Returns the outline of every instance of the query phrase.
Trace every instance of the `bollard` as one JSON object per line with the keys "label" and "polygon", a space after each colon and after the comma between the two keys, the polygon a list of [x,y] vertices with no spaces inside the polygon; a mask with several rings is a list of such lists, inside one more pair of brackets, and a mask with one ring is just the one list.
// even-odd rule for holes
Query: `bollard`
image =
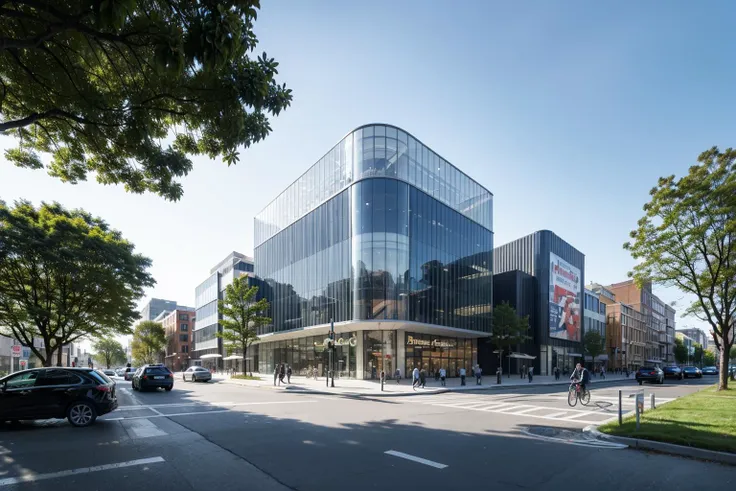
{"label": "bollard", "polygon": [[500,369],[498,369],[496,374],[497,376],[497,384],[501,384],[502,382],[502,378]]}
{"label": "bollard", "polygon": [[655,395],[653,392],[650,396],[650,407],[651,409],[655,409]]}
{"label": "bollard", "polygon": [[623,416],[622,409],[622,390],[619,389],[618,394],[618,400],[619,404],[618,409],[618,419],[619,425],[622,425],[622,414]]}

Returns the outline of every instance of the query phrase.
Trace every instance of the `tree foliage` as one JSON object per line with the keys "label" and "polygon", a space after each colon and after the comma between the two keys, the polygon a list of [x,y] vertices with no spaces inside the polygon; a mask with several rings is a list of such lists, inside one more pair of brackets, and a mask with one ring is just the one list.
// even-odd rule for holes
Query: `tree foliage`
{"label": "tree foliage", "polygon": [[702,365],[704,361],[704,349],[700,343],[693,343],[693,363],[698,365]]}
{"label": "tree foliage", "polygon": [[703,353],[703,360],[702,362],[704,366],[715,366],[716,362],[716,358],[715,353],[709,350],[705,350]]}
{"label": "tree foliage", "polygon": [[590,330],[585,333],[583,340],[583,348],[586,354],[592,357],[594,362],[597,356],[605,353],[605,339],[598,331]]}
{"label": "tree foliage", "polygon": [[[291,90],[276,82],[278,62],[266,55],[254,56],[257,42],[253,29],[260,0],[224,0],[213,2],[178,0],[13,0],[0,3],[0,131],[15,135],[18,146],[6,152],[6,158],[18,166],[36,169],[47,168],[49,175],[74,184],[93,173],[102,184],[122,184],[133,193],[153,192],[173,201],[181,198],[182,188],[178,180],[193,168],[187,155],[205,155],[212,159],[220,157],[229,165],[238,162],[238,150],[264,139],[271,131],[269,115],[277,115],[291,104]],[[41,161],[41,153],[53,155],[49,164]],[[174,142],[162,143],[172,135]]]}
{"label": "tree foliage", "polygon": [[249,345],[258,340],[257,328],[270,323],[271,319],[263,315],[268,311],[269,304],[265,298],[256,301],[258,286],[249,286],[247,275],[233,280],[233,282],[226,287],[224,299],[218,301],[218,310],[224,315],[220,323],[224,329],[216,335],[224,340],[228,354],[239,350],[245,362]]}
{"label": "tree foliage", "polygon": [[675,345],[673,351],[676,363],[683,364],[687,363],[688,359],[688,349],[685,345],[682,339],[676,336],[675,341]]}
{"label": "tree foliage", "polygon": [[727,389],[728,381],[724,364],[731,346],[730,332],[736,323],[736,151],[730,148],[721,152],[716,146],[698,156],[698,165],[691,166],[688,174],[678,180],[674,176],[662,177],[650,193],[652,199],[644,207],[644,216],[639,220],[637,229],[631,232],[631,241],[624,245],[638,262],[631,274],[639,284],[649,281],[678,288],[682,291],[693,296],[694,301],[685,312],[709,324],[715,343],[722,355],[719,389]]}
{"label": "tree foliage", "polygon": [[132,356],[137,365],[151,364],[160,362],[163,353],[166,346],[166,338],[165,331],[161,323],[152,321],[143,321],[136,326],[133,335],[131,348],[132,352]]}
{"label": "tree foliage", "polygon": [[[26,201],[18,201],[13,208],[0,201],[0,333],[10,336],[29,347],[44,366],[50,366],[56,353],[57,364],[61,364],[61,347],[84,337],[101,337],[130,333],[130,325],[140,316],[135,308],[137,299],[142,296],[144,288],[155,284],[148,271],[150,260],[134,252],[134,246],[101,219],[81,210],[68,210],[58,204],[42,204],[38,209]],[[35,348],[33,340],[42,339],[46,350]]]}
{"label": "tree foliage", "polygon": [[96,353],[96,357],[103,360],[107,369],[109,369],[113,364],[123,364],[127,361],[125,351],[121,343],[112,338],[101,338],[92,346]]}
{"label": "tree foliage", "polygon": [[502,371],[502,357],[505,352],[510,351],[511,347],[515,346],[524,342],[530,338],[527,334],[529,327],[529,316],[522,317],[518,316],[514,308],[507,302],[503,302],[494,308],[493,313],[492,329],[490,335],[489,340],[496,348],[499,359],[499,367]]}

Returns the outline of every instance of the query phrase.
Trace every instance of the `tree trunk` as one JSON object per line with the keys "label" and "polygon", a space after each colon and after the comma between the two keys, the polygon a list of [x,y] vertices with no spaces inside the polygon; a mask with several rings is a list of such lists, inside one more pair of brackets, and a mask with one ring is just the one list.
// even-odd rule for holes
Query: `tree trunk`
{"label": "tree trunk", "polygon": [[720,359],[719,376],[720,377],[718,390],[724,390],[728,389],[729,370],[729,357],[730,345],[728,347],[725,339],[721,341]]}
{"label": "tree trunk", "polygon": [[57,345],[57,366],[60,367],[62,366],[62,359],[63,351],[63,347],[59,345]]}
{"label": "tree trunk", "polygon": [[[247,348],[248,350],[247,342],[244,342],[242,346],[243,356],[243,375],[246,375],[247,371],[246,369],[247,365],[247,359],[246,361],[247,355]],[[252,375],[252,371],[251,369],[251,373]]]}
{"label": "tree trunk", "polygon": [[44,367],[50,367],[52,366],[53,356],[54,353],[47,350],[45,354],[46,356],[42,359],[42,363]]}

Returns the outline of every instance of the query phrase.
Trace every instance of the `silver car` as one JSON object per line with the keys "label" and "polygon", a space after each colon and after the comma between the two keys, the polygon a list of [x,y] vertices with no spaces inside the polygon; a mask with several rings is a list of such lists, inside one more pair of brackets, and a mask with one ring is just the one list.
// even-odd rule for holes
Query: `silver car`
{"label": "silver car", "polygon": [[206,382],[211,380],[212,376],[209,370],[200,366],[193,366],[184,371],[182,375],[184,381],[188,381],[188,380],[193,382],[200,381]]}

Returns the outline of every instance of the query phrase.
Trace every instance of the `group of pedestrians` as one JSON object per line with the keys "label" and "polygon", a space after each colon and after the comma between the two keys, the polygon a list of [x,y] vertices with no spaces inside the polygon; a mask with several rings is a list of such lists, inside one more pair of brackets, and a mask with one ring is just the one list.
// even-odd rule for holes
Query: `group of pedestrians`
{"label": "group of pedestrians", "polygon": [[521,366],[520,374],[520,378],[522,379],[526,377],[528,377],[529,384],[530,383],[532,383],[534,374],[534,367],[532,366],[531,365],[528,369],[525,364]]}
{"label": "group of pedestrians", "polygon": [[[417,387],[426,388],[427,371],[424,368],[420,369],[416,366],[412,371],[412,386],[415,391]],[[446,387],[447,373],[446,369],[443,367],[435,371],[435,380],[440,382],[441,386]],[[482,385],[482,370],[479,364],[471,370],[476,379],[476,385]],[[461,386],[466,386],[466,381],[467,373],[466,369],[463,367],[456,370],[461,382]],[[401,377],[401,372],[398,368],[395,373],[397,384],[400,383]]]}
{"label": "group of pedestrians", "polygon": [[[292,373],[292,368],[287,364],[281,364],[275,366],[274,373],[274,386],[276,386],[278,380],[278,385],[285,384],[291,384],[290,380]],[[286,381],[283,379],[286,378]]]}

